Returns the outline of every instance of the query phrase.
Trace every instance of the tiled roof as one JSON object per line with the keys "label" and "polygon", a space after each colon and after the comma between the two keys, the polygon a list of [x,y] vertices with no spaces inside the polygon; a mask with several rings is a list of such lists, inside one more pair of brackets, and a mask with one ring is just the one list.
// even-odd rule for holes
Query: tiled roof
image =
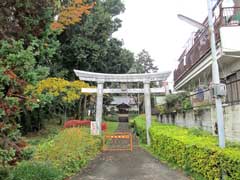
{"label": "tiled roof", "polygon": [[115,96],[114,98],[113,96],[113,101],[110,103],[113,105],[118,105],[123,103],[126,104],[131,105],[135,105],[136,104],[133,98],[132,97],[124,96]]}

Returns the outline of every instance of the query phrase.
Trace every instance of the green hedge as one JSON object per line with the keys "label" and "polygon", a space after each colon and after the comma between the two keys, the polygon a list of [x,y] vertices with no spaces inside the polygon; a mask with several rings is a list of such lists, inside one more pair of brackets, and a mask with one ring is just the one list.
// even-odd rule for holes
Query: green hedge
{"label": "green hedge", "polygon": [[[198,179],[220,179],[221,171],[225,175],[224,179],[235,180],[240,180],[240,148],[230,148],[220,149],[217,144],[218,141],[217,138],[209,134],[199,130],[191,129],[184,128],[171,125],[165,125],[158,123],[154,123],[150,129],[151,145],[151,149],[154,154],[160,159],[166,161],[171,164],[179,167],[183,169]],[[144,131],[145,118],[139,117],[135,119],[135,127],[137,132],[144,134],[139,134],[145,143],[146,137],[145,129]]]}
{"label": "green hedge", "polygon": [[[146,143],[147,142],[146,135],[146,128],[145,115],[143,114],[141,115],[140,115],[134,118],[129,121],[130,125],[133,126],[136,133],[140,138],[140,140],[142,143]],[[156,124],[156,117],[153,117],[152,123],[155,124]]]}

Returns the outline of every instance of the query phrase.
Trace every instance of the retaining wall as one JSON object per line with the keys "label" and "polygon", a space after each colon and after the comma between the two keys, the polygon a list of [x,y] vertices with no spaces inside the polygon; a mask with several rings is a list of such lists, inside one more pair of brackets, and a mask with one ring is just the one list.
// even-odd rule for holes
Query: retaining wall
{"label": "retaining wall", "polygon": [[[192,127],[198,127],[208,131],[216,135],[217,132],[216,115],[215,107],[208,108],[199,110],[191,110],[184,113],[176,113],[172,114],[160,115],[158,117],[158,121],[162,123],[173,124],[180,126],[191,128]],[[237,105],[225,106],[224,109],[224,116],[225,134],[226,138],[231,141],[239,141],[240,143],[240,106],[239,104]]]}

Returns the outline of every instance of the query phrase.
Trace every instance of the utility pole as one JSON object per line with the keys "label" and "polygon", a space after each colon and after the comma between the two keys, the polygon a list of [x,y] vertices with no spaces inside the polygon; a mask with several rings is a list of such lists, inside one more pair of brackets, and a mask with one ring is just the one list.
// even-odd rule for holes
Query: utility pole
{"label": "utility pole", "polygon": [[225,147],[225,135],[224,128],[223,111],[221,95],[220,96],[221,92],[220,91],[224,89],[225,88],[224,85],[220,84],[219,69],[217,60],[217,56],[216,43],[214,29],[213,17],[212,6],[211,0],[207,0],[208,6],[208,18],[209,30],[211,47],[212,59],[212,72],[213,90],[214,92],[216,109],[217,119],[218,130],[219,144],[220,147],[223,148]]}
{"label": "utility pole", "polygon": [[[226,96],[226,87],[225,85],[220,83],[219,70],[217,59],[217,55],[216,44],[214,29],[213,16],[212,5],[211,0],[207,0],[208,10],[208,27],[209,31],[211,48],[212,60],[212,79],[213,83],[211,89],[213,95],[215,99],[215,101],[217,120],[218,129],[219,145],[222,148],[226,147],[225,146],[225,140],[224,123],[223,116],[222,97]],[[184,21],[187,23],[200,29],[207,29],[207,26],[192,19],[183,15],[179,14],[178,17],[179,19]]]}

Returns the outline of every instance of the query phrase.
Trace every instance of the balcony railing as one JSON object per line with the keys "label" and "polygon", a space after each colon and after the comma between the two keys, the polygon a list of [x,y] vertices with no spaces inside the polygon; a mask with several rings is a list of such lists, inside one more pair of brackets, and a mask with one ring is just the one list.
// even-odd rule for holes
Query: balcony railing
{"label": "balcony railing", "polygon": [[[179,59],[179,64],[177,68],[174,72],[174,79],[175,85],[179,83],[183,77],[184,77],[195,67],[201,62],[203,61],[205,56],[210,52],[210,44],[209,40],[208,29],[203,29],[205,30],[199,30],[194,34],[191,48],[186,48],[182,54]],[[220,27],[225,26],[240,26],[240,7],[228,7],[222,8],[220,3],[220,5],[218,5],[213,8],[215,33],[216,43],[219,43],[220,39]],[[207,26],[208,26],[207,19],[207,17],[203,23]]]}

